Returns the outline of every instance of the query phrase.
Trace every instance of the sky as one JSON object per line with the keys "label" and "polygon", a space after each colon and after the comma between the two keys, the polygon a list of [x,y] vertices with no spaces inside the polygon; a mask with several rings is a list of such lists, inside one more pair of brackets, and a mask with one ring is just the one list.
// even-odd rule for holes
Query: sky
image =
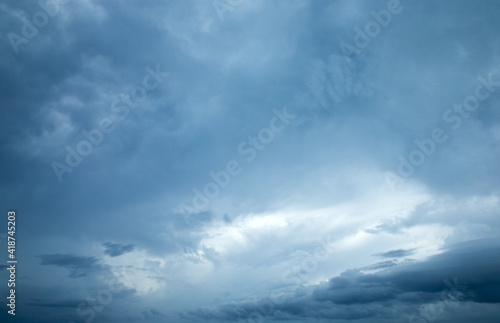
{"label": "sky", "polygon": [[[500,1],[360,0],[52,0],[30,1],[1,0],[0,5],[0,171],[0,285],[2,322],[74,323],[79,322],[375,322],[498,322],[500,315],[500,73]],[[15,316],[10,313],[9,258],[8,212],[15,212]]]}

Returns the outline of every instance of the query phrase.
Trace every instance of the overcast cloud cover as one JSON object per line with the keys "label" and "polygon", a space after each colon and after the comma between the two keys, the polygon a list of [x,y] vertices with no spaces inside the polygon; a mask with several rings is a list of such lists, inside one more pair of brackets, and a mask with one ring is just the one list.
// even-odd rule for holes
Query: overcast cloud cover
{"label": "overcast cloud cover", "polygon": [[[1,0],[0,5],[0,98],[2,113],[0,129],[1,205],[0,250],[1,322],[427,322],[498,322],[500,318],[500,24],[500,1],[431,0],[215,0],[53,0],[29,1]],[[16,318],[7,313],[7,211],[17,210]]]}

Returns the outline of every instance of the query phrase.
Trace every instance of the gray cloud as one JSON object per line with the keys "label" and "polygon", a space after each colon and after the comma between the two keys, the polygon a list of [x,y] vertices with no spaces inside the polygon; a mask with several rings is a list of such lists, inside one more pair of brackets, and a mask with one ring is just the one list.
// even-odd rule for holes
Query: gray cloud
{"label": "gray cloud", "polygon": [[[494,240],[478,240],[455,245],[444,252],[424,261],[412,263],[405,263],[370,274],[364,274],[359,269],[349,270],[313,288],[299,289],[276,302],[265,299],[225,305],[217,308],[201,309],[184,314],[183,317],[191,317],[196,320],[217,319],[229,321],[250,318],[256,310],[260,309],[259,315],[271,321],[285,319],[292,321],[299,321],[307,318],[324,319],[373,321],[379,319],[406,321],[411,314],[421,305],[453,300],[476,304],[500,304],[500,260],[495,256],[500,250],[500,240]],[[446,310],[453,311],[453,307]]]}
{"label": "gray cloud", "polygon": [[376,256],[384,258],[399,258],[411,256],[415,252],[414,249],[410,249],[406,250],[402,249],[399,249],[395,250],[391,250],[386,252],[374,254]]}
{"label": "gray cloud", "polygon": [[75,300],[58,300],[36,299],[31,299],[28,303],[29,306],[45,307],[54,308],[77,308],[81,303],[85,303],[85,299]]}
{"label": "gray cloud", "polygon": [[68,269],[70,272],[69,276],[73,278],[77,278],[84,277],[88,275],[93,272],[101,271],[105,268],[102,264],[98,258],[92,257],[87,257],[71,255],[55,254],[49,255],[43,255],[37,256],[41,259],[40,264],[43,265],[49,265],[56,266]]}
{"label": "gray cloud", "polygon": [[102,244],[103,247],[105,247],[104,253],[109,256],[112,257],[116,257],[130,252],[134,250],[134,246],[131,244],[123,245],[116,243],[107,242]]}

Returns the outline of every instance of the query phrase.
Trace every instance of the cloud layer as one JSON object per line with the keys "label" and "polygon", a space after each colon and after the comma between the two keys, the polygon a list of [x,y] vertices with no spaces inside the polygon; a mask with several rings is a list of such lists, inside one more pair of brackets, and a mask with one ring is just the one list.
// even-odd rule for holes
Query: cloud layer
{"label": "cloud layer", "polygon": [[[415,1],[301,0],[255,1],[215,0],[156,1],[44,0],[37,2],[6,0],[0,4],[0,97],[3,115],[0,121],[0,203],[3,210],[16,209],[18,272],[18,322],[80,322],[219,322],[223,321],[360,322],[495,322],[499,316],[498,297],[499,180],[500,132],[500,40],[494,31],[498,29],[498,1]],[[6,236],[0,233],[0,259],[7,259]],[[8,281],[8,271],[0,270],[0,281]],[[2,311],[2,322],[13,320]],[[10,292],[4,285],[2,295]]]}

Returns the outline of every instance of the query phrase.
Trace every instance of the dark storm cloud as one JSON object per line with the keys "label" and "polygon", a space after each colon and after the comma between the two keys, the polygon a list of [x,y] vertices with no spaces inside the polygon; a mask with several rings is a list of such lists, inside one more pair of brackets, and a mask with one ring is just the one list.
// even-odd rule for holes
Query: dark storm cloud
{"label": "dark storm cloud", "polygon": [[27,304],[27,305],[32,306],[42,307],[59,308],[74,308],[78,307],[78,305],[85,302],[85,300],[84,299],[76,300],[57,300],[37,299],[31,299]]}
{"label": "dark storm cloud", "polygon": [[[139,218],[133,216],[121,225],[120,230],[110,230],[116,219],[130,216],[115,207],[132,205],[167,192],[174,198],[181,195],[190,198],[192,187],[204,182],[209,171],[219,166],[218,161],[235,152],[235,143],[226,138],[238,138],[239,134],[227,136],[231,131],[242,128],[220,115],[201,124],[191,125],[199,112],[213,96],[223,96],[227,104],[237,108],[243,99],[228,97],[228,93],[248,94],[240,88],[268,88],[256,80],[249,82],[240,74],[231,76],[231,80],[221,79],[220,66],[225,60],[205,64],[190,56],[198,51],[184,48],[184,32],[193,32],[196,38],[208,36],[215,41],[210,47],[212,53],[219,51],[219,43],[232,50],[244,42],[237,34],[209,36],[198,30],[197,12],[200,6],[213,10],[211,3],[189,1],[161,3],[154,1],[139,4],[129,3],[71,1],[57,15],[16,55],[8,45],[0,48],[6,58],[0,62],[0,76],[3,80],[0,92],[5,109],[3,120],[8,120],[1,129],[4,152],[0,157],[0,164],[5,171],[1,187],[5,190],[13,204],[20,204],[22,199],[53,201],[40,208],[47,217],[47,225],[55,224],[65,228],[59,234],[71,237],[74,232],[86,229],[100,241],[121,240],[132,235],[137,238],[132,243],[159,253],[171,253],[183,249],[184,244],[197,244],[184,236],[177,241],[164,241],[159,238],[163,225],[175,227],[178,215],[150,213]],[[160,65],[162,70],[175,74],[173,88],[166,83],[149,93],[143,108],[132,110],[129,117],[92,152],[60,185],[50,166],[51,161],[65,162],[67,144],[73,148],[83,138],[82,131],[94,129],[102,116],[110,113],[111,102],[142,80],[146,66]],[[270,107],[257,101],[236,113],[257,117]],[[2,11],[5,18],[5,30],[20,32],[23,23],[15,16]],[[8,0],[4,5],[14,11],[22,8],[28,17],[38,10],[36,6]],[[100,230],[88,230],[88,219],[106,210],[108,214]],[[9,189],[12,185],[26,188],[22,197]],[[116,188],[113,178],[121,177],[125,184]],[[34,205],[27,203],[26,212],[36,213]],[[175,208],[183,198],[169,204],[164,209]],[[213,154],[213,141],[218,141],[217,154]],[[80,198],[84,192],[89,203],[81,203]],[[188,128],[187,137],[176,130]],[[175,23],[166,29],[164,19]],[[247,127],[254,127],[246,121],[236,121]],[[173,19],[180,16],[188,18],[187,22]],[[140,225],[147,234],[136,233]],[[74,216],[66,217],[62,214],[71,211]],[[152,129],[165,129],[165,135]]]}
{"label": "dark storm cloud", "polygon": [[[160,194],[162,189],[171,190],[180,176],[168,170],[176,168],[175,161],[179,158],[169,149],[178,150],[175,139],[156,138],[146,149],[159,156],[146,158],[162,166],[142,168],[151,176],[125,170],[128,159],[138,166],[133,156],[149,132],[152,114],[137,110],[131,110],[129,118],[119,125],[114,133],[105,137],[103,145],[95,148],[93,153],[73,172],[65,187],[59,184],[50,167],[52,161],[64,162],[66,145],[73,147],[83,138],[81,131],[95,128],[103,115],[109,115],[111,102],[133,86],[140,83],[146,72],[145,67],[160,64],[162,71],[173,66],[182,67],[187,62],[179,53],[178,46],[163,32],[162,22],[166,14],[176,10],[191,12],[193,4],[174,5],[150,1],[148,9],[108,2],[71,1],[61,7],[61,11],[26,45],[22,45],[17,55],[12,50],[4,34],[11,31],[20,33],[23,22],[13,13],[22,10],[28,18],[39,9],[38,5],[6,0],[2,5],[2,37],[6,45],[0,47],[3,59],[0,63],[0,78],[6,81],[1,83],[0,94],[4,108],[2,122],[0,144],[3,150],[0,159],[3,174],[0,189],[8,194],[10,203],[19,205],[22,198],[35,200],[34,191],[43,191],[43,200],[59,201],[60,210],[70,211],[75,216],[65,217],[58,211],[52,209],[54,203],[37,204],[47,216],[47,225],[68,221],[68,228],[58,231],[69,236],[87,223],[90,214],[95,214],[92,205],[101,210],[141,200],[141,196]],[[167,92],[167,86],[160,86],[149,94],[143,106],[155,108],[155,120],[162,120],[171,124],[181,124],[172,120],[174,103]],[[153,231],[159,231],[157,221],[148,221],[142,225],[151,226],[150,234],[139,237],[137,243],[165,252],[179,249],[175,242],[161,245]],[[137,174],[136,179],[150,189],[126,189],[139,186],[124,184],[121,189],[116,189],[109,178],[115,176],[105,171],[108,167],[128,174],[125,181],[129,180],[132,173]],[[74,207],[82,188],[102,181],[102,185],[86,191],[89,199],[95,202]],[[122,240],[130,234],[119,230],[108,230],[99,241]],[[80,177],[92,163],[104,172],[94,173],[94,179]],[[15,196],[10,187],[26,187],[23,197]],[[31,212],[33,205],[26,203],[24,212]],[[129,221],[131,230],[139,225]],[[168,103],[158,103],[159,96]]]}
{"label": "dark storm cloud", "polygon": [[93,257],[87,257],[71,255],[54,254],[50,255],[40,255],[39,258],[41,259],[40,264],[43,265],[51,265],[60,267],[68,269],[70,272],[69,277],[73,278],[77,278],[86,276],[92,272],[101,271],[106,267],[101,264],[100,259]]}
{"label": "dark storm cloud", "polygon": [[441,301],[462,301],[475,304],[487,303],[496,304],[500,303],[500,239],[478,240],[452,246],[447,250],[424,261],[412,263],[405,263],[371,274],[364,274],[359,269],[349,270],[312,289],[302,288],[287,296],[284,301],[274,302],[264,299],[259,301],[229,304],[216,308],[205,308],[187,313],[185,317],[230,320],[250,318],[253,312],[260,308],[260,315],[272,320],[287,318],[293,320],[305,318],[355,320],[366,319],[373,320],[382,318],[406,321],[419,305]]}
{"label": "dark storm cloud", "polygon": [[107,242],[102,244],[103,247],[105,247],[104,253],[109,256],[112,257],[116,257],[130,252],[134,250],[134,246],[131,244],[123,245],[116,243]]}
{"label": "dark storm cloud", "polygon": [[407,257],[415,253],[415,249],[407,249],[409,250],[401,249],[396,249],[398,250],[393,250],[381,253],[373,254],[376,256],[384,258],[398,258]]}

